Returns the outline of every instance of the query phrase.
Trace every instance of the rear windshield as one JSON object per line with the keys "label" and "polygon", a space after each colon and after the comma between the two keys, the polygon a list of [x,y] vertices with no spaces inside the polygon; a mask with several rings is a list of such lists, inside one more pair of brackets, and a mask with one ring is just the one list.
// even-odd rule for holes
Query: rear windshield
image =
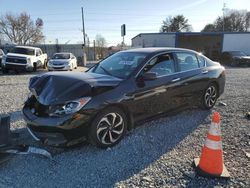
{"label": "rear windshield", "polygon": [[23,48],[17,47],[15,48],[10,52],[14,53],[28,55],[34,55],[35,51],[34,49]]}
{"label": "rear windshield", "polygon": [[51,58],[54,59],[69,59],[70,58],[70,54],[53,54],[55,55]]}

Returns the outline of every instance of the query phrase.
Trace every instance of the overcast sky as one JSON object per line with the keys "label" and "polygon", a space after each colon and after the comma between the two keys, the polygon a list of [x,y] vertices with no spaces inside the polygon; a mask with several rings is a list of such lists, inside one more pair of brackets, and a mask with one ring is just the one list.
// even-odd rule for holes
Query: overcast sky
{"label": "overcast sky", "polygon": [[200,31],[208,23],[212,23],[216,18],[218,16],[222,15],[222,11],[223,3],[226,3],[226,7],[230,9],[241,9],[245,10],[250,9],[250,0],[176,0],[104,0],[21,0],[0,0],[0,15],[3,15],[8,12],[16,13],[27,12],[34,20],[39,17],[43,19],[44,23],[44,28],[43,30],[46,37],[46,43],[55,43],[56,38],[61,43],[77,43],[82,42],[82,35],[81,6],[84,6],[85,20],[85,29],[90,39],[91,45],[97,33],[103,35],[108,42],[108,46],[115,45],[122,41],[120,29],[122,24],[126,24],[127,30],[127,34],[125,37],[125,41],[127,44],[131,44],[131,38],[140,33],[160,32],[159,30],[163,20],[170,15],[183,14],[189,21],[193,28],[193,31]]}

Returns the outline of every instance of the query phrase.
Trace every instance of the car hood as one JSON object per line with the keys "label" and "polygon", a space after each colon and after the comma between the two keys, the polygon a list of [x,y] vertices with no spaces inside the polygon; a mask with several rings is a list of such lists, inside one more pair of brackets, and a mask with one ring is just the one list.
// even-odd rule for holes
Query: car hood
{"label": "car hood", "polygon": [[[54,72],[50,73],[43,74],[30,78],[29,89],[35,96],[40,103],[44,105],[49,105],[64,104],[65,102],[75,100],[85,96],[92,96],[95,89],[100,88],[106,88],[104,87],[112,88],[118,85],[122,80],[118,78],[111,76],[92,73],[75,72],[69,73]],[[106,90],[101,90],[104,91]]]}
{"label": "car hood", "polygon": [[241,59],[250,60],[250,56],[233,56],[233,58],[237,59]]}
{"label": "car hood", "polygon": [[8,53],[7,56],[12,56],[25,57],[29,57],[33,55],[30,55],[20,54],[14,53]]}

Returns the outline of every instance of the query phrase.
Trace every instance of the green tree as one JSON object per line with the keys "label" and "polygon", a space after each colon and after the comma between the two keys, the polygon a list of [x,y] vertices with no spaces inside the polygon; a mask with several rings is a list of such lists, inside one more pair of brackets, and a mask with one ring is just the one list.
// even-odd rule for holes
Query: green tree
{"label": "green tree", "polygon": [[188,19],[187,19],[182,15],[178,15],[174,17],[170,16],[166,18],[163,22],[161,27],[160,32],[184,32],[191,31],[192,29],[191,25],[189,24],[188,23]]}

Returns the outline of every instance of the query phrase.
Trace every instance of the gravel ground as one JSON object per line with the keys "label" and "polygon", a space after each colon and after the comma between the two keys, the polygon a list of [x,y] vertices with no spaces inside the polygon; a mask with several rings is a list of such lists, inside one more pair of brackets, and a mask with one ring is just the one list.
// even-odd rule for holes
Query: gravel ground
{"label": "gravel ground", "polygon": [[[250,166],[249,159],[246,152],[250,153],[250,120],[245,119],[244,114],[250,110],[250,68],[232,68],[226,70],[227,74],[227,80],[225,92],[219,100],[225,102],[227,106],[216,105],[214,109],[220,112],[222,117],[221,128],[222,126],[224,156],[225,164],[231,175],[231,180],[211,179],[203,178],[196,175],[192,165],[193,158],[199,156],[201,151],[210,122],[210,117],[213,111],[206,111],[198,109],[192,109],[186,110],[175,115],[157,119],[143,124],[132,131],[116,146],[110,149],[104,150],[98,149],[90,145],[86,144],[68,150],[48,148],[54,156],[52,160],[37,156],[31,155],[18,155],[8,162],[0,166],[0,187],[115,187],[215,187],[250,187]],[[25,124],[22,118],[20,111],[28,92],[27,86],[29,78],[34,74],[7,75],[3,76],[0,72],[0,114],[10,113],[12,115],[11,128],[16,131],[22,133],[21,138],[22,142],[37,145],[29,135],[25,128]]]}

